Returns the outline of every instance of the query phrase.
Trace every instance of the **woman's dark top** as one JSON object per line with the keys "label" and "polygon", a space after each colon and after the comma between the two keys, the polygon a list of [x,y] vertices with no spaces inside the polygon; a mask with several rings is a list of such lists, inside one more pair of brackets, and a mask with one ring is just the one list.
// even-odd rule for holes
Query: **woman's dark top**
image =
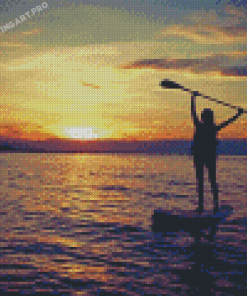
{"label": "woman's dark top", "polygon": [[216,153],[216,147],[218,143],[216,136],[217,136],[217,131],[218,127],[214,125],[205,124],[205,123],[197,121],[196,125],[196,129],[194,137],[194,142],[192,146],[192,154],[196,156],[200,156],[202,158],[209,156]]}

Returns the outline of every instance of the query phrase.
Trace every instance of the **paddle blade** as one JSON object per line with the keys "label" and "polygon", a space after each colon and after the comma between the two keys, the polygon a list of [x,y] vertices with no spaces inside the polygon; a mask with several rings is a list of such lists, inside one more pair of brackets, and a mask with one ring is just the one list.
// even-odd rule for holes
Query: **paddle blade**
{"label": "paddle blade", "polygon": [[161,80],[160,86],[165,88],[172,89],[180,89],[184,88],[180,85],[174,82],[167,79],[166,79],[162,81]]}

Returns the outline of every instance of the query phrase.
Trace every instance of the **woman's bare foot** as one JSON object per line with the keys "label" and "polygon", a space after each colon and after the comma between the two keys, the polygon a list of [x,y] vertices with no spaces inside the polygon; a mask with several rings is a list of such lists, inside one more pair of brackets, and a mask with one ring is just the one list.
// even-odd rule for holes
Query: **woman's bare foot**
{"label": "woman's bare foot", "polygon": [[213,214],[215,215],[219,212],[219,208],[218,207],[214,207]]}
{"label": "woman's bare foot", "polygon": [[196,207],[196,211],[200,216],[203,212],[203,208],[198,207],[197,209]]}

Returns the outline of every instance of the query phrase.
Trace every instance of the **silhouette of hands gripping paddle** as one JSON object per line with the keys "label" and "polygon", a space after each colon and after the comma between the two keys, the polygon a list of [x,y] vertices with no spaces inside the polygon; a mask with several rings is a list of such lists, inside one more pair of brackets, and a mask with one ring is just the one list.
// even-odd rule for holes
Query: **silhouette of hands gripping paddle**
{"label": "silhouette of hands gripping paddle", "polygon": [[240,116],[242,113],[244,113],[244,112],[243,108],[238,108],[238,112]]}
{"label": "silhouette of hands gripping paddle", "polygon": [[192,96],[196,97],[194,96],[201,96],[201,94],[197,91],[193,91],[191,92]]}

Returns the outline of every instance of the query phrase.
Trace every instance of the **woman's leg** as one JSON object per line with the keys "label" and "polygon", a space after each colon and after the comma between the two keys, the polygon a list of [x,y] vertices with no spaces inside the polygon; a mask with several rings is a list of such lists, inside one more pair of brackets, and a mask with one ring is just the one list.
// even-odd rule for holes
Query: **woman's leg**
{"label": "woman's leg", "polygon": [[198,194],[199,198],[199,205],[198,212],[201,213],[203,212],[203,186],[204,188],[203,179],[204,181],[203,174],[203,170],[204,162],[202,160],[195,157],[194,160],[194,165],[196,169],[197,187]]}
{"label": "woman's leg", "polygon": [[217,212],[219,207],[218,200],[218,185],[216,181],[216,155],[212,155],[212,156],[208,162],[207,165],[209,173],[209,177],[211,184],[211,189],[213,193],[213,199],[214,209],[214,213],[216,213]]}

